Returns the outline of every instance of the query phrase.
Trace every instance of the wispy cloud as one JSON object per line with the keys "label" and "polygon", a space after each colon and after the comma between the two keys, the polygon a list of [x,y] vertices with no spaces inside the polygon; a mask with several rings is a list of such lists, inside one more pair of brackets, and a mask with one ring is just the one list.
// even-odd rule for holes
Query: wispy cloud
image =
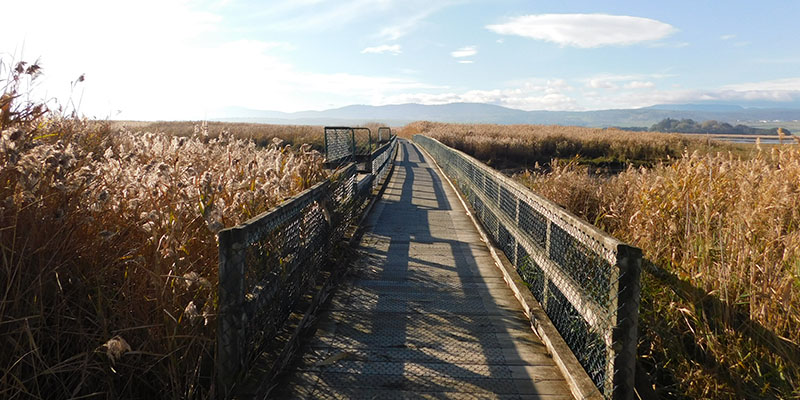
{"label": "wispy cloud", "polygon": [[651,81],[632,81],[625,84],[624,87],[628,89],[645,89],[655,87],[655,83]]}
{"label": "wispy cloud", "polygon": [[682,48],[686,47],[690,45],[690,43],[686,42],[673,42],[663,41],[661,42],[652,42],[647,45],[648,47],[657,48]]}
{"label": "wispy cloud", "polygon": [[362,54],[378,54],[389,53],[394,55],[398,55],[402,53],[401,47],[398,43],[394,45],[382,45],[371,47],[366,48],[361,51]]}
{"label": "wispy cloud", "polygon": [[472,60],[458,60],[457,62],[461,64],[472,64],[475,62]]}
{"label": "wispy cloud", "polygon": [[661,39],[677,31],[674,27],[666,23],[652,19],[632,16],[622,16],[602,14],[540,14],[538,15],[526,15],[513,18],[504,23],[487,25],[486,28],[499,34],[514,35],[556,43],[563,46],[571,46],[583,48],[588,48],[612,45],[628,45]]}
{"label": "wispy cloud", "polygon": [[526,110],[576,110],[580,109],[575,99],[569,96],[566,92],[572,89],[565,81],[558,79],[553,80],[534,80],[513,82],[508,88],[489,90],[472,90],[461,92],[427,93],[406,93],[382,97],[376,100],[376,104],[394,104],[409,103],[432,104],[444,104],[458,102],[485,103]]}
{"label": "wispy cloud", "polygon": [[390,40],[396,40],[408,34],[418,28],[423,21],[431,15],[449,5],[449,3],[436,1],[437,2],[429,2],[425,5],[420,5],[414,9],[418,10],[413,14],[402,13],[402,17],[388,26],[381,29],[378,35],[379,37]]}
{"label": "wispy cloud", "polygon": [[283,2],[269,7],[263,12],[264,18],[269,21],[268,28],[272,30],[283,31],[322,31],[336,28],[379,14],[384,14],[393,7],[395,2],[391,0],[378,2],[370,0],[308,0],[296,1],[292,0]]}
{"label": "wispy cloud", "polygon": [[469,57],[473,56],[477,54],[477,47],[475,46],[466,46],[451,52],[451,56],[455,58],[460,58]]}
{"label": "wispy cloud", "polygon": [[619,86],[613,82],[609,80],[597,79],[592,79],[587,82],[587,86],[591,88],[598,89],[615,89]]}
{"label": "wispy cloud", "polygon": [[727,34],[720,36],[720,39],[723,40],[730,40],[736,38],[737,35],[733,34]]}
{"label": "wispy cloud", "polygon": [[587,88],[598,89],[606,89],[613,90],[621,88],[630,89],[637,89],[650,88],[656,85],[650,79],[662,79],[672,77],[675,75],[657,73],[651,74],[604,74],[598,75],[582,80]]}
{"label": "wispy cloud", "polygon": [[740,91],[800,91],[800,77],[794,77],[790,78],[786,78],[766,81],[731,84],[723,86],[723,89],[726,89]]}

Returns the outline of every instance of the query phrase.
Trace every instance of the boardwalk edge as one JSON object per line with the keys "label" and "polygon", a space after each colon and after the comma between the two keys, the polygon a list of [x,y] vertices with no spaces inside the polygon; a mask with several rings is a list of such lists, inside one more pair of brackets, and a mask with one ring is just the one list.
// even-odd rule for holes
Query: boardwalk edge
{"label": "boardwalk edge", "polygon": [[542,340],[562,374],[573,396],[577,399],[605,399],[570,349],[540,305],[530,292],[522,279],[504,254],[495,247],[481,225],[474,217],[474,211],[469,203],[465,201],[458,189],[442,170],[436,160],[423,148],[409,141],[419,150],[424,153],[426,157],[436,168],[439,174],[452,188],[480,235],[482,240],[490,251],[497,267],[501,271],[506,282],[523,308],[524,312],[531,322],[531,328]]}

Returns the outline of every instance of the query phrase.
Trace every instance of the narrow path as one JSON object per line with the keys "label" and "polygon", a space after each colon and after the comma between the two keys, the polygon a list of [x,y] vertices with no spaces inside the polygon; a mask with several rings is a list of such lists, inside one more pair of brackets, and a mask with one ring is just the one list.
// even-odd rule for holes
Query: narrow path
{"label": "narrow path", "polygon": [[563,378],[530,325],[457,197],[413,143],[401,141],[398,161],[386,191],[367,220],[367,229],[358,250],[361,254],[356,277],[341,287],[321,314],[316,335],[306,346],[282,388],[277,391],[277,398],[338,399],[342,398],[365,399],[445,398],[464,399],[571,399]]}

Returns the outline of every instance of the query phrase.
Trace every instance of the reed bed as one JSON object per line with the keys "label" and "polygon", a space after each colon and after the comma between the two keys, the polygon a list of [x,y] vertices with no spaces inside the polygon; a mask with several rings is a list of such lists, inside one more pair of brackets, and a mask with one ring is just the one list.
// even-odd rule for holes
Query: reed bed
{"label": "reed bed", "polygon": [[325,178],[321,155],[307,146],[291,147],[276,139],[263,146],[227,133],[212,135],[204,125],[183,136],[115,128],[106,123],[47,113],[45,105],[19,102],[23,79],[36,76],[23,68],[22,73],[9,76],[0,103],[0,294],[0,398],[214,398],[214,370],[217,267],[218,263],[216,233],[224,227],[238,224]]}
{"label": "reed bed", "polygon": [[663,385],[663,394],[684,395],[694,398],[793,398],[800,396],[800,236],[800,150],[792,145],[765,151],[756,151],[749,159],[743,160],[730,154],[685,154],[670,165],[661,164],[651,169],[630,169],[612,177],[595,177],[576,163],[557,162],[551,173],[522,173],[515,177],[531,188],[614,235],[643,249],[650,264],[643,294],[641,355]]}
{"label": "reed bed", "polygon": [[686,147],[703,151],[735,150],[734,146],[699,138],[688,137],[683,135],[652,132],[631,132],[614,129],[603,129],[576,127],[532,125],[454,124],[427,122],[415,122],[403,128],[400,133],[409,137],[417,133],[423,133],[438,140],[447,145],[472,155],[499,169],[509,169],[532,168],[537,165],[547,168],[552,159],[570,159],[577,156],[581,164],[597,167],[624,169],[627,165],[642,166],[652,166],[658,163],[681,157]]}
{"label": "reed bed", "polygon": [[202,121],[112,121],[112,127],[138,131],[160,132],[176,136],[190,136],[194,134],[195,127],[204,124],[210,135],[229,134],[237,138],[253,140],[257,145],[264,147],[270,145],[275,138],[279,139],[288,144],[295,146],[306,144],[311,145],[313,150],[324,152],[323,126],[301,125],[282,125],[236,122]]}
{"label": "reed bed", "polygon": [[[279,139],[285,143],[298,147],[305,144],[310,145],[313,150],[324,153],[324,127],[312,125],[283,125],[256,123],[208,121],[111,121],[111,127],[137,131],[160,132],[172,135],[185,137],[193,135],[197,126],[203,125],[211,136],[230,135],[240,139],[253,140],[258,146],[263,147],[269,146],[275,139]],[[373,141],[377,141],[378,128],[385,125],[377,122],[358,125],[370,129]],[[357,140],[362,141],[366,140],[365,131],[357,131]]]}

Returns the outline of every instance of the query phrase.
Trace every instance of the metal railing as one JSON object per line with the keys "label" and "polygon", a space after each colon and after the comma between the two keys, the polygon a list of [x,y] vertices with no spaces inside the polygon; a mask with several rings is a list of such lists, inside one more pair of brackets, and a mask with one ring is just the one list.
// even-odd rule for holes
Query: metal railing
{"label": "metal railing", "polygon": [[608,398],[628,399],[633,397],[636,357],[637,328],[640,293],[641,250],[624,244],[511,179],[462,152],[448,147],[434,139],[416,134],[412,140],[425,149],[460,190],[474,210],[476,217],[516,269],[578,360],[603,395]]}
{"label": "metal railing", "polygon": [[378,141],[379,143],[387,141],[392,139],[392,135],[391,128],[387,127],[379,127],[377,133],[378,137]]}
{"label": "metal railing", "polygon": [[340,165],[353,160],[356,152],[356,142],[354,129],[350,127],[326,127],[324,129],[324,139],[325,157],[327,165]]}
{"label": "metal railing", "polygon": [[227,395],[238,380],[247,373],[260,353],[281,329],[302,294],[307,291],[322,267],[336,242],[341,240],[348,226],[356,221],[374,187],[382,182],[390,166],[396,143],[394,139],[374,152],[374,161],[382,160],[372,174],[360,175],[355,163],[350,163],[335,171],[329,179],[319,183],[269,211],[242,224],[219,232],[219,304],[217,358],[218,376],[223,397]]}
{"label": "metal railing", "polygon": [[375,176],[373,187],[375,187],[382,182],[388,171],[390,165],[390,161],[394,159],[397,147],[396,142],[396,136],[390,136],[389,142],[384,144],[373,152],[371,156],[370,169],[371,174]]}

